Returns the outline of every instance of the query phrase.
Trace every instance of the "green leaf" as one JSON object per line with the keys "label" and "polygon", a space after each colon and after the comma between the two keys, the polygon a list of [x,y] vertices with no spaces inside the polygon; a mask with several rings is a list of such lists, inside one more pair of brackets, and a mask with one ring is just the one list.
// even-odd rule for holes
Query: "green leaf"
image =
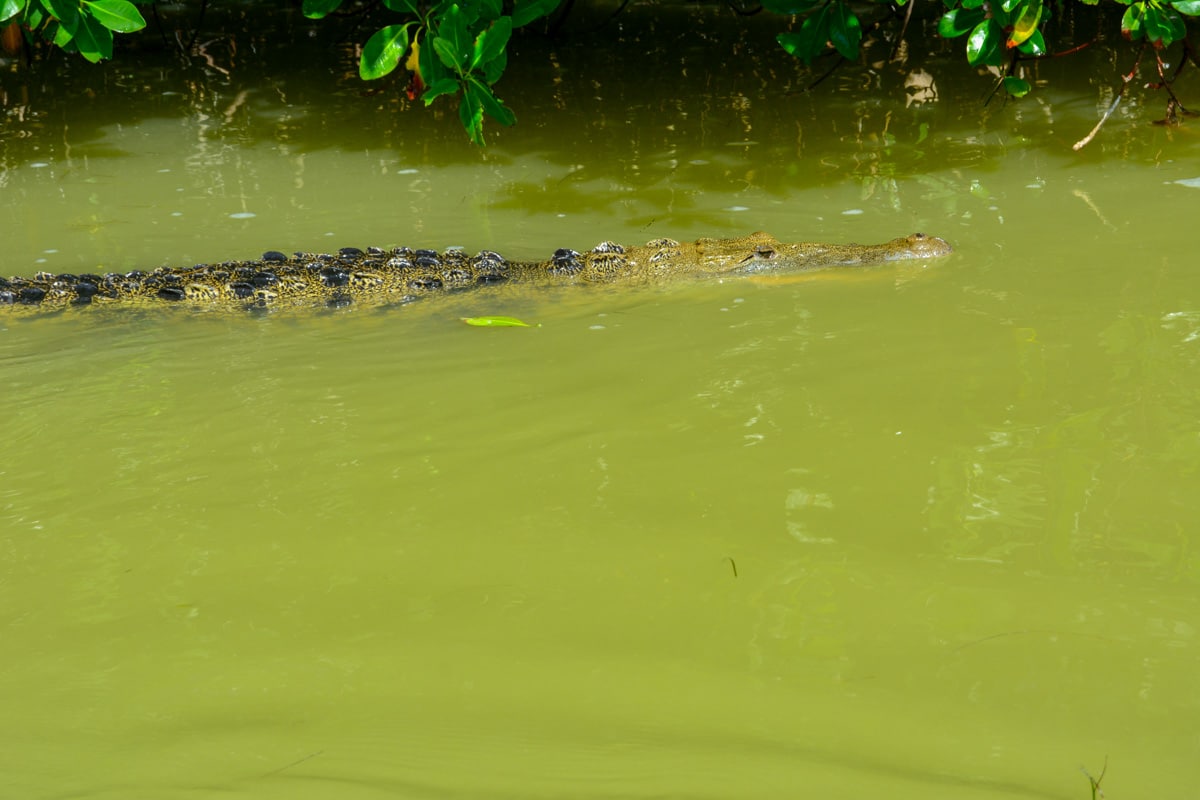
{"label": "green leaf", "polygon": [[1043,7],[1042,0],[1024,0],[1020,7],[1020,12],[1013,25],[1012,31],[1009,36],[1006,45],[1008,49],[1020,46],[1036,32],[1042,15]]}
{"label": "green leaf", "polygon": [[54,45],[62,49],[67,52],[76,52],[79,50],[73,44],[73,34],[58,22],[52,20],[47,26],[45,33],[50,39]]}
{"label": "green leaf", "polygon": [[833,44],[838,53],[848,60],[857,60],[862,35],[860,23],[856,15],[849,9],[848,5],[840,0],[835,0],[831,14],[829,39]]}
{"label": "green leaf", "polygon": [[801,33],[784,32],[777,35],[776,40],[783,50],[794,57],[809,60],[807,57],[807,38]]}
{"label": "green leaf", "polygon": [[1169,31],[1158,8],[1151,3],[1147,3],[1144,9],[1143,24],[1147,40],[1156,46],[1160,46],[1171,43],[1162,41],[1169,37]]}
{"label": "green leaf", "polygon": [[993,20],[985,19],[977,25],[968,38],[967,47],[967,55],[968,63],[972,66],[999,64],[999,43],[1000,38],[996,32],[1000,30]]}
{"label": "green leaf", "polygon": [[1158,6],[1154,2],[1137,4],[1143,6],[1143,14],[1142,21],[1146,38],[1157,48],[1163,48],[1186,36],[1186,27],[1181,16],[1174,9]]}
{"label": "green leaf", "polygon": [[432,44],[435,52],[443,65],[449,69],[459,73],[466,71],[464,65],[458,60],[459,56],[454,49],[452,44],[440,37],[434,37]]}
{"label": "green leaf", "polygon": [[96,20],[111,31],[123,33],[128,33],[140,30],[146,27],[146,22],[136,7],[126,0],[83,0],[86,8]]}
{"label": "green leaf", "polygon": [[1024,55],[1039,56],[1045,55],[1046,51],[1045,42],[1041,31],[1037,30],[1029,39],[1019,46],[1018,51]]}
{"label": "green leaf", "polygon": [[447,11],[438,24],[436,37],[433,42],[434,51],[448,68],[464,71],[474,50],[474,39],[468,30],[468,21],[458,4],[453,4]]}
{"label": "green leaf", "polygon": [[456,5],[464,26],[470,36],[475,27],[480,15],[480,3],[476,0],[473,2],[463,2]]}
{"label": "green leaf", "polygon": [[984,0],[962,0],[961,7],[970,10],[981,8],[984,4]]}
{"label": "green leaf", "polygon": [[[1173,0],[1170,4],[1173,8],[1185,15],[1190,16],[1200,16],[1200,0]],[[0,19],[4,19],[1,15]]]}
{"label": "green leaf", "polygon": [[319,19],[323,18],[337,9],[341,4],[342,0],[303,0],[302,5],[302,13],[306,18],[315,19]]}
{"label": "green leaf", "polygon": [[1026,81],[1020,78],[1013,76],[1008,76],[1003,79],[1003,84],[1006,91],[1012,96],[1017,98],[1024,97],[1031,89],[1031,85]]}
{"label": "green leaf", "polygon": [[42,0],[42,4],[57,21],[73,35],[78,25],[79,15],[79,4],[70,0]]}
{"label": "green leaf", "polygon": [[521,320],[510,316],[494,315],[489,316],[471,317],[465,317],[460,319],[468,325],[482,327],[541,327],[540,323],[532,325]]}
{"label": "green leaf", "polygon": [[986,15],[982,8],[974,9],[955,9],[948,12],[941,17],[938,24],[938,34],[944,38],[954,38],[969,33]]}
{"label": "green leaf", "polygon": [[482,69],[486,83],[490,85],[496,83],[503,74],[507,64],[507,51],[502,51],[497,57],[483,64]]}
{"label": "green leaf", "polygon": [[495,21],[503,15],[503,4],[502,0],[479,0],[478,4],[479,12],[479,17],[487,21]]}
{"label": "green leaf", "polygon": [[14,17],[22,11],[24,7],[22,0],[0,0],[0,22],[6,21]]}
{"label": "green leaf", "polygon": [[80,54],[90,62],[96,63],[103,59],[111,58],[113,45],[112,32],[106,27],[89,15],[80,15],[78,27],[75,32],[73,42],[77,47]]}
{"label": "green leaf", "polygon": [[1160,12],[1165,23],[1169,31],[1170,41],[1164,40],[1163,45],[1165,46],[1183,39],[1187,36],[1187,27],[1182,15],[1174,9],[1163,7]]}
{"label": "green leaf", "polygon": [[383,0],[383,4],[390,10],[403,14],[409,14],[420,17],[420,13],[417,4],[414,0]]}
{"label": "green leaf", "polygon": [[483,113],[481,103],[473,90],[475,86],[466,83],[460,103],[459,108],[460,120],[470,139],[478,146],[483,147],[485,144],[482,133],[482,123]]}
{"label": "green leaf", "polygon": [[28,0],[23,16],[23,22],[27,29],[31,31],[38,30],[45,22],[48,16],[43,6],[34,0]]}
{"label": "green leaf", "polygon": [[[418,53],[418,64],[421,77],[427,85],[433,84],[444,78],[451,78],[457,81],[457,77],[446,68],[436,54],[432,46],[420,46]],[[424,41],[430,40],[428,32]]]}
{"label": "green leaf", "polygon": [[1143,37],[1143,32],[1142,24],[1143,18],[1143,3],[1139,2],[1130,5],[1123,14],[1121,24],[1121,32],[1128,40],[1135,41]]}
{"label": "green leaf", "polygon": [[384,27],[371,36],[364,47],[360,60],[360,77],[364,80],[373,80],[384,76],[395,70],[408,48],[409,40],[408,29],[412,22],[401,25],[392,25]]}
{"label": "green leaf", "polygon": [[471,64],[472,69],[478,66],[489,63],[504,52],[511,35],[513,27],[511,17],[501,17],[488,28],[481,32],[476,39],[474,45],[474,52]]}
{"label": "green leaf", "polygon": [[1008,29],[1012,27],[1013,21],[1012,14],[1001,6],[997,5],[991,5],[986,7],[990,10],[992,19],[1000,29]]}
{"label": "green leaf", "polygon": [[491,117],[504,126],[511,126],[516,122],[515,114],[496,97],[489,87],[472,78],[471,84],[467,87],[468,91],[472,91],[486,113]]}
{"label": "green leaf", "polygon": [[811,63],[824,52],[826,42],[829,40],[829,7],[825,6],[820,11],[805,18],[798,33],[785,33],[777,35],[777,40],[786,52],[798,58],[807,65]]}
{"label": "green leaf", "polygon": [[515,0],[512,18],[514,27],[521,27],[538,19],[549,15],[557,8],[561,0]]}
{"label": "green leaf", "polygon": [[427,107],[438,97],[444,95],[457,93],[460,86],[459,81],[450,77],[442,77],[428,85],[426,90],[422,95],[422,99]]}

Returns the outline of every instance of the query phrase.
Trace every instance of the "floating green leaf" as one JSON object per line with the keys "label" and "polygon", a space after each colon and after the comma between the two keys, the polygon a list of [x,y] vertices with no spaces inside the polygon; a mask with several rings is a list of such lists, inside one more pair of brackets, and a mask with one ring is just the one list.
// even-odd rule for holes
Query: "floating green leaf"
{"label": "floating green leaf", "polygon": [[370,80],[382,77],[395,70],[408,48],[409,40],[408,28],[412,23],[401,25],[392,25],[384,27],[372,35],[363,49],[360,61],[360,77],[364,80]]}
{"label": "floating green leaf", "polygon": [[495,315],[472,317],[465,317],[461,320],[470,326],[487,327],[541,327],[540,323],[532,325],[514,317]]}
{"label": "floating green leaf", "polygon": [[19,0],[0,0],[0,22],[4,22],[14,17],[24,9],[24,3]]}

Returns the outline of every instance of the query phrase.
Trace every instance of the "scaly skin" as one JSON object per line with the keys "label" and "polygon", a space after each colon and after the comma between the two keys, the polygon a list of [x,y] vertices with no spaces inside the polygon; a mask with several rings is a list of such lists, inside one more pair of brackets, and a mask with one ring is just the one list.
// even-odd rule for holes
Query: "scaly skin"
{"label": "scaly skin", "polygon": [[357,302],[404,302],[426,293],[510,281],[536,281],[546,283],[644,284],[690,277],[700,278],[727,274],[808,270],[837,266],[859,266],[906,259],[926,259],[949,254],[953,248],[944,240],[918,233],[877,245],[802,243],[784,243],[762,232],[734,239],[701,239],[687,244],[661,238],[641,246],[625,247],[606,241],[584,254],[560,248],[548,261],[509,261],[487,250],[471,256],[460,250],[435,251],[400,248],[390,251],[345,249],[334,255],[265,253],[261,260],[106,274],[39,274],[32,278],[0,279],[0,306],[55,309],[81,305],[140,304],[243,308],[301,305],[344,305]]}

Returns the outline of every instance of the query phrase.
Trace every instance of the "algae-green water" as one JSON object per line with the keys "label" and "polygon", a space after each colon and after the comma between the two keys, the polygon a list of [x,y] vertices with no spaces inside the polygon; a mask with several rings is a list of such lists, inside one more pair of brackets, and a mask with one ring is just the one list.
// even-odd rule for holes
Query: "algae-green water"
{"label": "algae-green water", "polygon": [[[144,268],[348,246],[460,246],[534,259],[561,247],[770,231],[783,239],[875,242],[920,230],[953,242],[949,258],[767,281],[732,279],[635,288],[462,293],[394,307],[216,315],[173,308],[0,315],[0,798],[182,798],[1079,798],[1091,797],[1090,774],[1108,798],[1188,798],[1199,776],[1200,281],[1186,211],[1197,203],[1198,145],[1187,131],[1151,127],[1151,107],[1115,119],[1088,150],[1069,151],[1099,113],[1083,82],[986,109],[956,50],[924,65],[942,82],[937,103],[905,106],[902,67],[884,73],[898,91],[872,99],[835,85],[797,96],[780,87],[806,81],[758,22],[736,35],[770,73],[731,70],[715,35],[702,47],[660,21],[651,33],[679,47],[647,48],[603,72],[606,32],[543,56],[525,39],[505,96],[521,118],[480,153],[455,128],[454,114],[406,107],[398,85],[364,98],[353,78],[334,83],[327,64],[207,46],[224,75],[71,64],[61,97],[48,86],[2,124],[2,274]],[[513,315],[541,328],[473,328],[461,319]],[[689,10],[686,31],[729,24],[714,11]]]}

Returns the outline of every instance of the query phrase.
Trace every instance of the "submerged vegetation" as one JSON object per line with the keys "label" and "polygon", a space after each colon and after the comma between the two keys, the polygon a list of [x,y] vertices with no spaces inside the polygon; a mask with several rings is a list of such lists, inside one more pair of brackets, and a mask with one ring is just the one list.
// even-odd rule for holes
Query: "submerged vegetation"
{"label": "submerged vegetation", "polygon": [[[470,140],[483,146],[484,115],[503,125],[513,125],[517,116],[493,91],[507,67],[509,40],[516,29],[541,21],[556,32],[576,4],[570,0],[298,0],[303,14],[308,19],[353,15],[374,31],[360,47],[359,74],[363,80],[377,80],[404,66],[412,73],[407,92],[427,105],[442,97],[458,97],[458,117]],[[965,38],[965,67],[986,71],[994,80],[993,94],[1001,90],[1016,99],[1034,90],[1027,66],[1039,59],[1066,56],[1095,44],[1104,34],[1095,32],[1090,39],[1077,39],[1075,26],[1055,24],[1072,7],[1100,5],[1101,0],[946,0],[922,3],[921,11],[937,17],[936,32],[945,39]],[[873,30],[888,31],[885,38],[899,50],[918,0],[872,0],[852,5],[848,0],[764,0],[748,8],[735,0],[725,0],[733,13],[745,16],[766,12],[779,17],[778,41],[782,49],[810,67],[822,58],[831,62],[826,75],[846,62],[861,61],[864,38]],[[157,19],[157,4],[124,0],[0,0],[0,42],[9,54],[48,44],[96,63],[114,56],[114,34],[138,32],[148,26],[139,5]],[[1187,36],[1200,12],[1200,0],[1106,0],[1100,11],[1114,21],[1119,14],[1119,32],[1132,49],[1124,71],[1112,77],[1117,86],[1113,102],[1091,133],[1074,146],[1085,146],[1115,109],[1146,64],[1153,74],[1144,87],[1164,91],[1168,99],[1163,122],[1172,123],[1190,113],[1171,88],[1187,64],[1198,64]],[[200,0],[197,13],[202,20],[208,0]],[[614,17],[629,4],[623,0],[613,13]]]}

